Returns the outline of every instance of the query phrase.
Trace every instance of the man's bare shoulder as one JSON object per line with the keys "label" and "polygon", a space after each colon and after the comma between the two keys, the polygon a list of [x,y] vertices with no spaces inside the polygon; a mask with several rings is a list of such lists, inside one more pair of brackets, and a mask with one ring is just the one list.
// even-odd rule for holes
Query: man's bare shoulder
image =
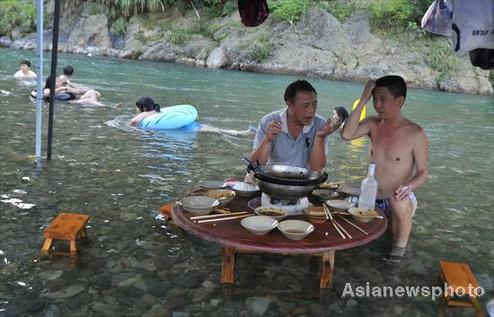
{"label": "man's bare shoulder", "polygon": [[426,137],[426,135],[424,129],[419,125],[407,119],[406,122],[406,127],[408,131],[408,134],[414,137]]}

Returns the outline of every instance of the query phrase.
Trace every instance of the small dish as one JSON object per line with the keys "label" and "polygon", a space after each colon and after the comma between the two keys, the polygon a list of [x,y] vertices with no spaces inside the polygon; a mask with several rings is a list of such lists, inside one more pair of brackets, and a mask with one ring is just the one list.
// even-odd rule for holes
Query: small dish
{"label": "small dish", "polygon": [[194,215],[205,215],[210,213],[217,207],[218,207],[220,202],[216,199],[211,198],[206,196],[188,196],[181,199],[180,203],[184,209]]}
{"label": "small dish", "polygon": [[329,189],[323,189],[319,188],[321,189],[316,189],[312,191],[312,195],[316,197],[320,202],[324,202],[327,200],[337,198],[339,195],[339,193],[333,190]]}
{"label": "small dish", "polygon": [[264,235],[268,233],[278,225],[278,221],[270,217],[264,216],[252,216],[241,219],[241,225],[246,229],[253,234],[258,235]]}
{"label": "small dish", "polygon": [[228,189],[212,189],[214,190],[209,190],[206,194],[208,197],[219,200],[220,204],[218,205],[221,207],[225,206],[229,203],[235,198],[236,194],[236,192],[232,190]]}
{"label": "small dish", "polygon": [[380,218],[378,211],[366,209],[364,208],[355,207],[353,208],[348,209],[348,211],[353,218],[357,221],[364,223],[366,223],[371,221],[376,218]]}
{"label": "small dish", "polygon": [[267,216],[277,220],[281,220],[288,216],[288,212],[285,210],[281,208],[270,206],[263,206],[255,208],[254,212],[258,215],[263,216]]}
{"label": "small dish", "polygon": [[294,240],[302,240],[307,236],[314,231],[314,226],[310,223],[305,221],[299,220],[287,220],[281,221],[278,225],[278,229],[288,238]]}
{"label": "small dish", "polygon": [[235,182],[231,187],[237,194],[238,196],[243,197],[250,197],[258,193],[259,191],[259,187],[245,182]]}
{"label": "small dish", "polygon": [[325,203],[329,206],[337,210],[346,210],[352,207],[353,207],[354,203],[350,202],[346,200],[333,199],[331,200],[327,200]]}
{"label": "small dish", "polygon": [[211,180],[205,180],[207,181],[203,181],[199,182],[199,186],[204,189],[221,189],[226,187],[226,186],[225,182],[221,181]]}
{"label": "small dish", "polygon": [[303,209],[303,213],[306,218],[312,223],[323,223],[327,221],[326,214],[322,206],[314,206]]}
{"label": "small dish", "polygon": [[340,186],[340,182],[324,182],[319,185],[319,188],[324,189],[330,189],[335,190],[339,188]]}

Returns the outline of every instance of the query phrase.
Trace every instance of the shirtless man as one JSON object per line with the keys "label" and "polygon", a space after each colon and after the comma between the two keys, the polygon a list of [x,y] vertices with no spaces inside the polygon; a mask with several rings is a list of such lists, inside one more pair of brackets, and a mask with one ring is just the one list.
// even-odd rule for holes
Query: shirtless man
{"label": "shirtless man", "polygon": [[[376,163],[376,178],[378,182],[380,196],[389,198],[376,201],[376,207],[391,211],[390,227],[392,238],[392,251],[382,259],[389,263],[399,263],[404,256],[412,225],[412,220],[417,204],[413,190],[420,186],[426,181],[428,174],[428,139],[423,129],[418,125],[402,117],[401,110],[406,98],[406,85],[402,77],[396,76],[384,76],[375,81],[369,80],[366,84],[359,103],[348,119],[341,133],[342,139],[351,140],[359,138],[368,134],[372,142],[368,159]],[[371,116],[359,123],[359,119],[364,105],[369,101],[372,96],[377,116]]]}
{"label": "shirtless man", "polygon": [[30,71],[31,63],[29,60],[22,60],[20,63],[20,68],[14,75],[15,78],[30,79],[35,78],[37,77],[36,73],[31,70]]}

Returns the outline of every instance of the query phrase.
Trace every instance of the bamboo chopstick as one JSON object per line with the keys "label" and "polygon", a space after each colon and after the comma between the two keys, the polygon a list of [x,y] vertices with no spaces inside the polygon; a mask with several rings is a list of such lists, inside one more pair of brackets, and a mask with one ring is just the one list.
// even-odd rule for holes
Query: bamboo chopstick
{"label": "bamboo chopstick", "polygon": [[229,217],[224,217],[211,219],[201,220],[197,221],[197,223],[215,222],[223,221],[228,220],[243,218],[251,216],[250,214],[243,214],[245,215],[240,215]]}
{"label": "bamboo chopstick", "polygon": [[346,234],[348,238],[352,239],[352,237],[344,228],[341,224],[336,221],[336,219],[333,219],[333,221],[341,230],[341,232],[342,230],[344,234]]}
{"label": "bamboo chopstick", "polygon": [[211,218],[220,217],[231,216],[235,215],[246,214],[247,212],[245,211],[241,211],[243,212],[234,212],[226,214],[215,214],[199,216],[195,216],[190,218],[191,220],[195,220]]}
{"label": "bamboo chopstick", "polygon": [[331,214],[327,206],[323,202],[323,209],[325,213],[326,217],[326,219],[329,219],[336,230],[340,235],[343,239],[346,239],[346,237],[341,231],[336,224],[335,224]]}
{"label": "bamboo chopstick", "polygon": [[368,235],[368,233],[364,230],[352,222],[346,219],[339,214],[338,213],[338,217],[345,221],[352,226],[366,235]]}

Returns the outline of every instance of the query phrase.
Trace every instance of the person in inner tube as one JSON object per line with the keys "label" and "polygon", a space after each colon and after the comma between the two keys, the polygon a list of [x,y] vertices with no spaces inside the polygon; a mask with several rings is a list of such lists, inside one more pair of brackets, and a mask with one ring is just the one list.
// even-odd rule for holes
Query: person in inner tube
{"label": "person in inner tube", "polygon": [[137,110],[139,111],[139,114],[134,117],[130,122],[130,126],[134,126],[134,127],[138,126],[141,121],[146,117],[157,114],[160,112],[160,105],[156,104],[152,98],[145,96],[139,99],[136,103]]}
{"label": "person in inner tube", "polygon": [[[63,100],[72,100],[76,98],[76,95],[72,88],[64,85],[62,84],[64,83],[57,78],[55,82],[55,99],[57,99],[57,94],[61,98],[62,98],[61,94],[66,94],[63,96]],[[43,99],[48,100],[50,97],[50,77],[48,77],[45,82],[45,85],[43,89]],[[30,92],[31,97],[36,98],[37,94],[36,90],[34,90]]]}
{"label": "person in inner tube", "polygon": [[288,85],[284,94],[285,108],[273,112],[263,117],[259,124],[254,141],[253,150],[250,154],[250,161],[261,164],[278,164],[294,166],[320,171],[326,166],[328,150],[328,136],[338,129],[341,124],[341,120],[327,120],[316,113],[318,100],[316,90],[307,80],[298,80]]}

